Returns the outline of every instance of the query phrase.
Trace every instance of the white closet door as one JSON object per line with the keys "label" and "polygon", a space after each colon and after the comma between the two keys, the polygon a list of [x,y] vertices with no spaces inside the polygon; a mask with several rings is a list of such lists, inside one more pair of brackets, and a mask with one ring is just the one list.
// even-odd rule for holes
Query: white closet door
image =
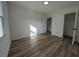
{"label": "white closet door", "polygon": [[73,33],[72,44],[73,45],[76,39],[76,35],[77,27],[78,15],[78,11],[76,11],[75,20],[73,29]]}

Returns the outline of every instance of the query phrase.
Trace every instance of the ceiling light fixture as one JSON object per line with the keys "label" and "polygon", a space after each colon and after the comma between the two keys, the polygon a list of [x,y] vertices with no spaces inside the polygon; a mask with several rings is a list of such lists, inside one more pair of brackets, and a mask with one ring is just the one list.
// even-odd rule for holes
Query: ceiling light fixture
{"label": "ceiling light fixture", "polygon": [[46,1],[45,0],[44,5],[48,5],[48,2]]}

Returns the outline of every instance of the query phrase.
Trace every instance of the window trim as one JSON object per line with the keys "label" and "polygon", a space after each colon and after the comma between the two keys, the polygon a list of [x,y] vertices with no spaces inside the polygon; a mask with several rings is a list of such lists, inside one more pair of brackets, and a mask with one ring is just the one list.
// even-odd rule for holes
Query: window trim
{"label": "window trim", "polygon": [[4,26],[3,16],[0,16],[1,19],[2,17],[2,24],[3,32],[3,36],[1,37],[0,38],[0,39],[4,37]]}

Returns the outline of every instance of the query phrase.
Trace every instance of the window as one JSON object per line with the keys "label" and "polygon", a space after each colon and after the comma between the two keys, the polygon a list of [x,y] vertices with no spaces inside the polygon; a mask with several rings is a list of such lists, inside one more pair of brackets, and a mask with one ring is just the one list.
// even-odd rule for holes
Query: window
{"label": "window", "polygon": [[2,16],[0,16],[0,38],[3,37],[3,27]]}

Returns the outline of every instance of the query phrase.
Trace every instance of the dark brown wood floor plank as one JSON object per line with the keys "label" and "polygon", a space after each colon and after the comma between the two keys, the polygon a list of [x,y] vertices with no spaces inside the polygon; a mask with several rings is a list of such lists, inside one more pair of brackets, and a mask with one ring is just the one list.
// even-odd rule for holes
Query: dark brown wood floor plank
{"label": "dark brown wood floor plank", "polygon": [[[15,43],[11,45],[11,48],[19,46],[25,43],[27,43],[27,44],[31,41],[32,42],[36,41],[47,38],[48,37],[50,36],[48,35],[49,36],[37,37],[38,38],[33,37],[35,38],[31,38],[27,39],[29,38],[24,39],[20,39],[20,42],[19,39],[16,43],[16,40],[11,43]],[[19,41],[19,42],[18,43],[18,41]]]}
{"label": "dark brown wood floor plank", "polygon": [[[39,45],[44,45],[45,42],[51,42],[51,40],[48,39],[46,39],[42,41],[39,41],[39,45],[38,46],[39,47]],[[27,46],[22,47],[22,50],[23,50],[22,52],[25,53],[23,52],[24,50],[23,49],[25,49]],[[32,48],[30,48],[30,46],[28,46],[29,49],[25,51],[28,51],[29,50],[30,51],[30,49],[32,49]],[[30,43],[31,45],[35,44],[35,42],[34,43]],[[31,46],[31,47],[33,47],[33,46]],[[43,41],[45,41],[43,42]],[[20,53],[19,54],[20,55]],[[38,43],[38,42],[37,42]],[[20,48],[19,48],[20,49]],[[25,55],[25,54],[24,54]]]}
{"label": "dark brown wood floor plank", "polygon": [[64,52],[65,54],[63,42],[53,54],[52,53],[50,57],[62,57],[60,56],[64,57]]}
{"label": "dark brown wood floor plank", "polygon": [[69,38],[65,38],[62,40],[63,39],[55,36],[53,36],[49,34],[45,33],[45,34],[38,35],[36,36],[31,37],[33,38],[29,37],[23,38],[19,40],[16,40],[12,41],[12,42],[8,56],[13,57],[72,57],[70,56],[74,57],[79,56],[79,46],[77,45],[72,45],[71,39]]}
{"label": "dark brown wood floor plank", "polygon": [[[52,43],[53,43],[57,40],[48,40],[51,42],[44,42],[46,43],[39,45],[41,46],[37,46],[37,47],[32,49],[30,53],[30,50],[28,54],[27,52],[27,55],[24,56],[31,56],[31,55],[39,50],[41,50],[42,52],[46,50],[47,49],[49,49],[47,47]],[[44,49],[45,50],[43,50],[43,49]]]}
{"label": "dark brown wood floor plank", "polygon": [[[10,50],[13,50],[19,48],[20,48],[26,45],[30,45],[32,43],[36,42],[36,38],[35,40],[31,40],[27,42],[27,40],[25,44],[24,41],[22,44],[17,46],[15,44],[15,47]],[[47,38],[48,36],[47,37],[37,40],[37,42],[42,41]],[[46,41],[47,40],[45,40],[45,41]],[[17,43],[16,42],[16,44],[17,44]]]}
{"label": "dark brown wood floor plank", "polygon": [[77,45],[77,57],[79,57],[79,45]]}
{"label": "dark brown wood floor plank", "polygon": [[[13,50],[11,50],[14,54],[15,52],[13,51],[19,50],[19,49],[24,51],[20,51],[18,54],[17,52],[18,55],[22,54],[22,55],[26,52],[31,50],[34,46],[32,46],[36,43],[38,43],[38,47],[40,44],[44,44],[45,42],[49,42],[49,40],[41,40],[43,41],[34,42],[27,45],[25,43],[23,46],[19,47],[12,51]],[[11,52],[11,54],[12,54],[12,53]]]}
{"label": "dark brown wood floor plank", "polygon": [[77,49],[77,45],[76,44],[72,46],[72,51],[71,56],[73,57],[77,57],[78,55],[77,54],[78,50]]}

